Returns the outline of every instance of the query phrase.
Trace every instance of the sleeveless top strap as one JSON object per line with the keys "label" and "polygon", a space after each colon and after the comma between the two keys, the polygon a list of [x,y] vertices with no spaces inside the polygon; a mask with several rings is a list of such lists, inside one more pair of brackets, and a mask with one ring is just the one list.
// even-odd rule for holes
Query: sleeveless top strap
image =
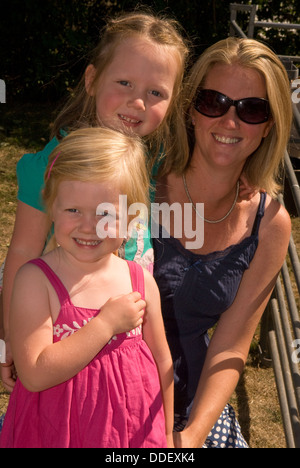
{"label": "sleeveless top strap", "polygon": [[257,236],[259,231],[260,224],[265,212],[265,206],[267,194],[265,192],[261,192],[260,197],[260,201],[256,216],[253,227],[251,235],[253,236]]}
{"label": "sleeveless top strap", "polygon": [[40,258],[38,258],[27,262],[33,264],[40,268],[48,279],[57,294],[59,300],[61,305],[62,305],[66,302],[70,302],[70,299],[69,294],[67,290],[60,279],[59,278],[49,266],[45,261]]}
{"label": "sleeveless top strap", "polygon": [[127,261],[127,263],[129,267],[131,277],[132,287],[133,291],[139,291],[141,295],[143,300],[145,300],[145,290],[144,277],[144,273],[142,267],[138,264],[132,261]]}
{"label": "sleeveless top strap", "polygon": [[[41,269],[46,276],[56,292],[59,299],[61,305],[67,301],[70,302],[69,294],[62,282],[59,278],[44,260],[38,258],[27,262],[35,265]],[[144,274],[141,266],[132,261],[127,261],[129,268],[131,278],[132,286],[133,291],[139,291],[144,301],[145,295]]]}

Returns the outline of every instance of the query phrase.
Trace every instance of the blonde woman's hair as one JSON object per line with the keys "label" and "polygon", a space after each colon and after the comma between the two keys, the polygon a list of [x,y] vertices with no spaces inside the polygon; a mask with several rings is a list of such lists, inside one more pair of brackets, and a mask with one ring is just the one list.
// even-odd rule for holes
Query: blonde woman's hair
{"label": "blonde woman's hair", "polygon": [[[182,120],[182,109],[179,102],[186,61],[189,52],[188,43],[183,37],[180,31],[180,27],[177,21],[154,15],[149,13],[135,12],[121,15],[108,21],[101,33],[101,39],[90,58],[90,63],[94,66],[96,71],[94,79],[90,85],[91,89],[98,83],[103,72],[112,61],[117,47],[127,39],[133,37],[146,39],[157,45],[168,48],[171,54],[176,58],[178,69],[173,91],[172,100],[166,115],[158,129],[144,139],[151,153],[153,161],[162,148],[167,153],[172,145],[172,135],[177,127],[178,122]],[[60,132],[62,128],[68,131],[85,126],[99,126],[100,124],[97,118],[95,96],[91,96],[87,93],[85,85],[85,77],[83,76],[73,96],[66,105],[54,123],[52,135],[60,139]]]}
{"label": "blonde woman's hair", "polygon": [[[43,194],[44,201],[47,209],[47,213],[51,216],[52,207],[57,194],[59,184],[63,181],[100,182],[109,182],[120,189],[121,194],[127,195],[127,201],[128,207],[135,202],[142,203],[148,207],[149,180],[145,162],[144,144],[136,137],[132,137],[110,129],[100,128],[94,128],[78,129],[64,138],[51,154],[45,174],[45,188]],[[105,199],[98,202],[105,202]]]}
{"label": "blonde woman's hair", "polygon": [[215,44],[206,50],[191,69],[185,88],[184,103],[184,111],[186,118],[186,126],[187,132],[184,143],[185,149],[183,154],[179,152],[182,148],[173,153],[173,157],[166,161],[165,172],[172,170],[180,174],[188,167],[195,142],[194,131],[190,114],[190,110],[194,104],[198,89],[205,86],[206,77],[214,65],[219,64],[231,65],[237,64],[243,67],[255,70],[263,76],[266,84],[267,98],[270,104],[273,126],[267,137],[262,141],[259,147],[247,160],[244,168],[244,172],[248,181],[253,187],[266,190],[271,196],[276,197],[281,187],[279,182],[283,167],[284,155],[290,134],[292,119],[292,109],[290,85],[286,71],[278,57],[265,45],[255,40],[249,39],[240,39],[231,37]]}

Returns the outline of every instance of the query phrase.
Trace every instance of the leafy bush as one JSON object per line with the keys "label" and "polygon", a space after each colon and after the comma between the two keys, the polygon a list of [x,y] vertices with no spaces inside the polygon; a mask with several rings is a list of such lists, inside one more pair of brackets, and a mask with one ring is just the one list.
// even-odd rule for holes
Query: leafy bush
{"label": "leafy bush", "polygon": [[[86,66],[89,53],[98,41],[99,33],[106,17],[121,11],[129,11],[137,8],[137,2],[129,0],[45,0],[41,3],[34,0],[1,0],[0,11],[1,17],[0,40],[0,78],[5,80],[7,87],[7,102],[17,96],[27,100],[57,100],[71,91]],[[215,41],[229,35],[229,5],[234,0],[209,0],[205,1],[193,0],[161,0],[151,1],[143,0],[141,7],[149,7],[155,12],[163,12],[167,15],[176,18],[181,24],[189,37],[195,45],[196,56]],[[255,0],[260,5],[259,18],[265,20],[269,18],[292,22],[299,22],[299,0],[289,0],[288,5],[278,0],[267,1]],[[285,33],[273,30],[267,32],[264,38],[278,53],[299,54],[299,34]]]}

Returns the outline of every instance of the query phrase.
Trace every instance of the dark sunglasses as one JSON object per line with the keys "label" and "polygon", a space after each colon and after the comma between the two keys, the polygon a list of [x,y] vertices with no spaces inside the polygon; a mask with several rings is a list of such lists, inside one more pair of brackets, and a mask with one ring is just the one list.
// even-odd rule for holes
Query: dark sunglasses
{"label": "dark sunglasses", "polygon": [[251,97],[238,100],[233,100],[221,93],[213,90],[203,89],[198,92],[195,104],[195,109],[203,115],[212,118],[221,117],[227,113],[231,106],[235,106],[238,117],[244,122],[248,124],[261,124],[268,121],[270,114],[270,106],[267,100],[260,98]]}

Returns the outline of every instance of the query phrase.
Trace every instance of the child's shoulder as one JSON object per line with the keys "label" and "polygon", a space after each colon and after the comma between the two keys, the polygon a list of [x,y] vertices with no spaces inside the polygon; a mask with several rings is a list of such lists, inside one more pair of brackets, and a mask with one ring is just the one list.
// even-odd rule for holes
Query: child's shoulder
{"label": "child's shoulder", "polygon": [[156,282],[153,276],[150,272],[150,271],[146,269],[143,267],[141,267],[142,272],[144,277],[145,297],[148,297],[148,299],[153,297],[153,295],[159,295],[159,290]]}
{"label": "child's shoulder", "polygon": [[31,170],[35,167],[44,169],[46,164],[48,164],[48,160],[49,156],[56,146],[58,146],[59,142],[55,136],[46,145],[43,149],[35,153],[27,153],[23,155],[17,164],[17,171],[23,171],[27,169],[27,168]]}
{"label": "child's shoulder", "polygon": [[44,211],[43,203],[40,195],[44,184],[44,175],[48,162],[48,158],[51,153],[59,143],[57,139],[53,138],[44,148],[44,149],[36,153],[32,153],[24,154],[17,164],[18,194],[18,200],[40,211]]}
{"label": "child's shoulder", "polygon": [[141,265],[134,261],[128,260],[124,260],[119,258],[118,260],[119,260],[124,263],[124,262],[128,265],[131,278],[132,282],[138,284],[144,288],[145,294],[149,293],[149,291],[152,291],[158,289],[157,286],[156,282],[152,274],[146,269]]}
{"label": "child's shoulder", "polygon": [[22,297],[25,303],[31,303],[35,298],[40,297],[48,297],[49,290],[46,278],[42,270],[32,263],[26,263],[19,269],[15,277],[14,290],[21,299]]}
{"label": "child's shoulder", "polygon": [[136,274],[141,275],[146,279],[150,278],[154,279],[153,278],[152,274],[144,267],[137,262],[133,260],[127,260],[119,259],[122,260],[124,262],[126,262],[128,266],[131,273],[135,272],[134,273]]}
{"label": "child's shoulder", "polygon": [[130,269],[135,269],[133,270],[138,271],[143,274],[143,275],[146,281],[147,280],[156,283],[154,278],[151,272],[143,266],[141,265],[137,262],[133,260],[129,260],[119,259],[120,260],[123,262],[125,262],[129,265]]}
{"label": "child's shoulder", "polygon": [[35,279],[43,277],[44,275],[41,268],[33,262],[29,261],[20,267],[16,275],[16,279],[18,279],[25,280],[29,282],[33,279]]}

